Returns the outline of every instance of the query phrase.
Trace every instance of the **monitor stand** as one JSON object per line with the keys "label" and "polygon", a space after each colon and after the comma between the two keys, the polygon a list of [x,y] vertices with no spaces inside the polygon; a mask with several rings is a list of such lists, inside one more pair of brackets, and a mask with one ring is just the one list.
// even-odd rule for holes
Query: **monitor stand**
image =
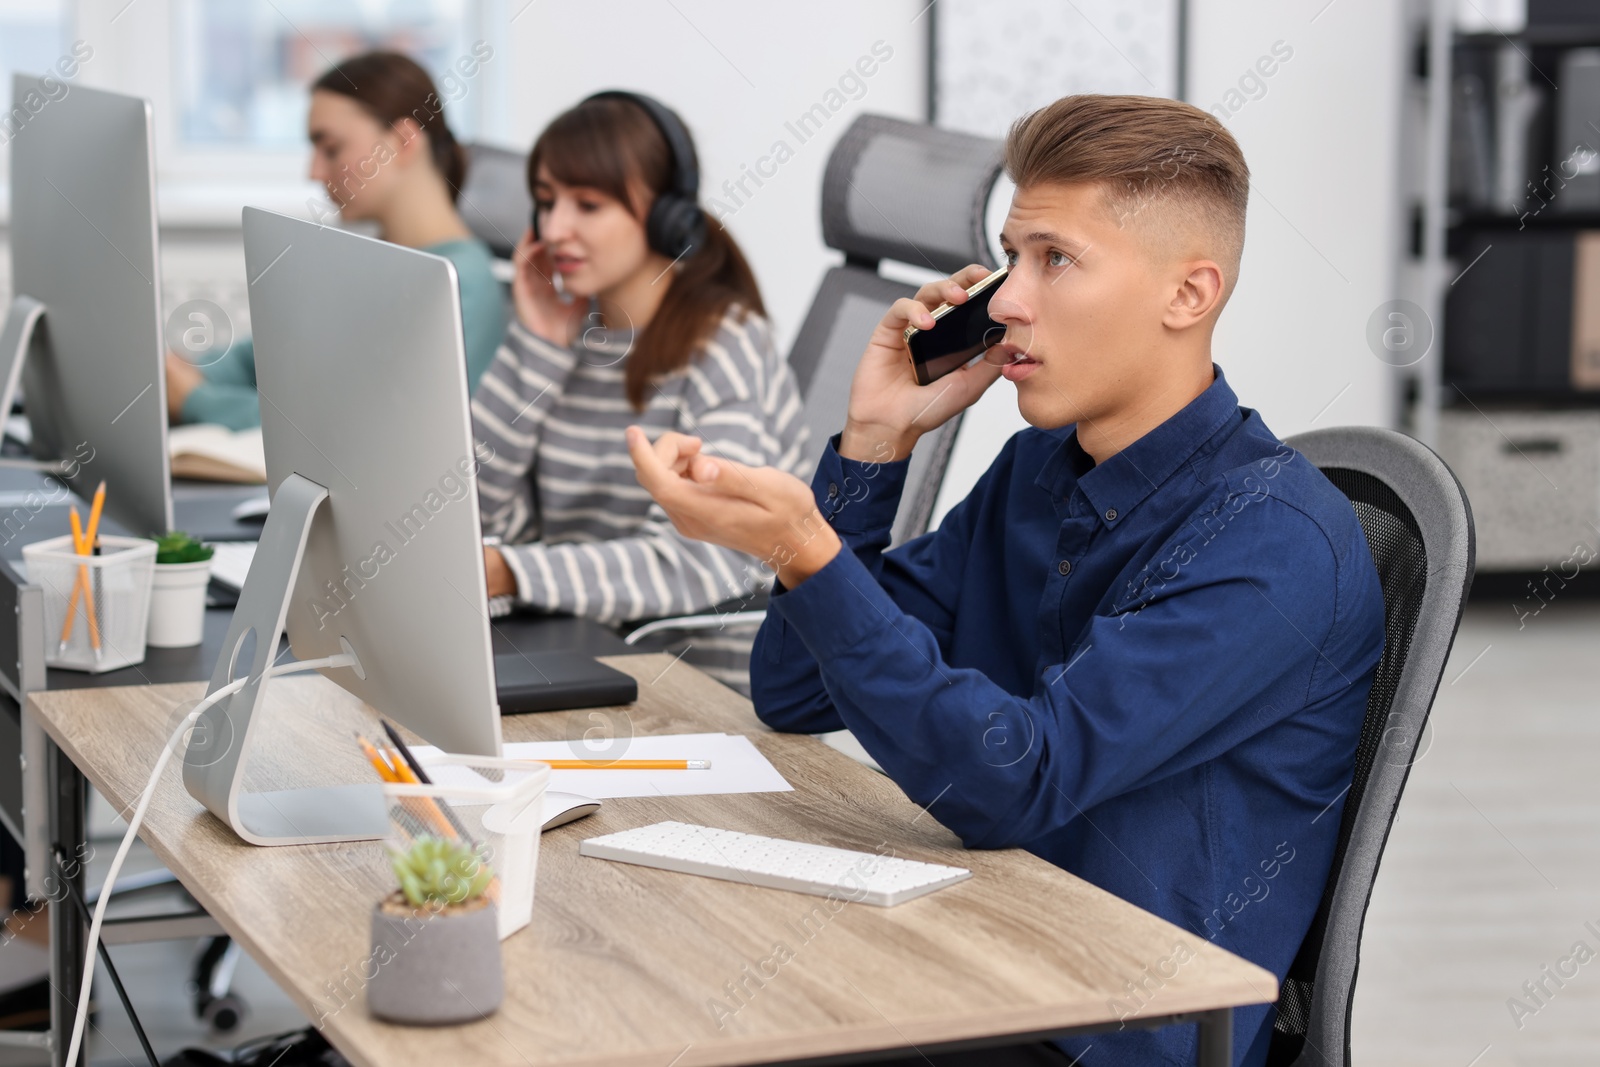
{"label": "monitor stand", "polygon": [[[20,379],[21,370],[36,333],[45,316],[46,306],[34,298],[19,294],[13,297],[0,331],[0,424],[10,415]],[[0,468],[36,470],[47,474],[64,475],[70,465],[61,461],[0,457]]]}
{"label": "monitor stand", "polygon": [[[262,704],[269,670],[284,629],[290,601],[315,511],[328,495],[327,488],[297,474],[290,474],[278,486],[207,691],[212,694],[241,677],[240,667],[248,667],[248,682],[238,691],[209,708],[195,724],[185,753],[184,780],[189,792],[249,844],[281,845],[383,838],[388,832],[388,812],[379,783],[249,793],[242,788],[253,720]],[[240,663],[241,654],[248,654],[249,664]],[[363,678],[358,660],[352,668]],[[354,651],[341,639],[346,654]]]}

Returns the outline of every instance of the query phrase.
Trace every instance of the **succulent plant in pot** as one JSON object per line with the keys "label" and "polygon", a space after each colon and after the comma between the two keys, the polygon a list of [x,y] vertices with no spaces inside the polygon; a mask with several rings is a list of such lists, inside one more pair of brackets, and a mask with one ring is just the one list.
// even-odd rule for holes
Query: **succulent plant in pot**
{"label": "succulent plant in pot", "polygon": [[188,647],[199,644],[203,638],[206,595],[210,574],[210,561],[214,550],[185,532],[173,531],[156,538],[157,550],[152,582],[147,644],[156,647]]}
{"label": "succulent plant in pot", "polygon": [[378,968],[367,989],[369,1011],[390,1022],[423,1025],[441,1025],[478,1019],[497,1009],[504,995],[497,912],[489,892],[495,876],[476,848],[467,841],[419,835],[403,850],[391,850],[391,863],[400,887],[376,905],[372,918],[373,961]]}

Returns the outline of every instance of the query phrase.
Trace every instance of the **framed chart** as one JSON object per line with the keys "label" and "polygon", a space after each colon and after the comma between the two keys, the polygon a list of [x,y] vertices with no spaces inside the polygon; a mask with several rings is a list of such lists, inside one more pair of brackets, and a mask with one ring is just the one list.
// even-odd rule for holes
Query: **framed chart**
{"label": "framed chart", "polygon": [[1184,87],[1185,0],[935,0],[924,17],[930,19],[929,116],[937,126],[994,137],[1002,136],[1013,119],[1060,97],[1079,92],[1122,93],[1182,98]]}

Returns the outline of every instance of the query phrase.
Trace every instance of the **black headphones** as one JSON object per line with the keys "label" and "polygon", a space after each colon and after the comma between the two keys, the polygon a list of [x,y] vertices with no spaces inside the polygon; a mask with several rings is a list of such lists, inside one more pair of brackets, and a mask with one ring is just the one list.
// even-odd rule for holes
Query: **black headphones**
{"label": "black headphones", "polygon": [[[582,103],[606,99],[627,100],[642,109],[651,119],[666,140],[672,160],[672,186],[656,196],[645,223],[647,240],[652,249],[675,260],[691,254],[703,245],[706,237],[705,215],[697,202],[699,179],[697,160],[689,131],[673,111],[650,96],[621,90],[607,90],[588,96]],[[539,238],[538,209],[536,205],[532,213],[532,229],[535,239]]]}

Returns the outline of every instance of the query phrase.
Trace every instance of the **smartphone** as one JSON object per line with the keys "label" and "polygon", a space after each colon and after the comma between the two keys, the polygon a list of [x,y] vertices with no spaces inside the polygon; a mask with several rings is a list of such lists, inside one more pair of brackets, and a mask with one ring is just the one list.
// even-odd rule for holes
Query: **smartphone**
{"label": "smartphone", "polygon": [[1009,267],[1002,267],[966,290],[968,299],[960,305],[943,304],[933,310],[935,325],[928,329],[907,328],[904,332],[913,371],[919,384],[926,385],[964,366],[1003,339],[1007,327],[989,317],[988,310],[990,299],[1008,274]]}

